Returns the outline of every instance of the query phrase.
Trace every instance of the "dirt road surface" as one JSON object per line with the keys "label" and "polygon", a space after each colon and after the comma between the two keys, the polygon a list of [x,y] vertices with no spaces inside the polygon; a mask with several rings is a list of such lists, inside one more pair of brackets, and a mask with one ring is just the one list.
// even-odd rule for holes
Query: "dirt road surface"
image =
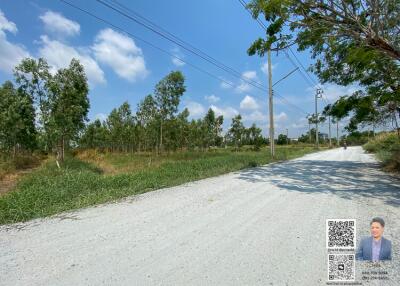
{"label": "dirt road surface", "polygon": [[[400,180],[381,171],[373,155],[365,154],[360,146],[346,149],[336,149],[310,154],[298,159],[239,171],[129,198],[119,202],[62,214],[55,217],[0,227],[0,285],[244,285],[327,285],[327,257],[325,225],[327,218],[351,218],[357,220],[357,239],[364,235],[369,235],[369,222],[372,217],[381,216],[387,221],[384,236],[393,242],[393,262],[374,265],[365,262],[356,264],[356,280],[365,285],[400,285]],[[388,281],[365,282],[361,280],[364,269],[386,270]]]}

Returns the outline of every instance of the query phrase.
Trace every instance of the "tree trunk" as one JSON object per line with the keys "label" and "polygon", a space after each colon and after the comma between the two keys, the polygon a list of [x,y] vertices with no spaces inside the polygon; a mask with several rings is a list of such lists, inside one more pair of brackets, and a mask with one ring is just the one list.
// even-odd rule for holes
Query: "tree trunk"
{"label": "tree trunk", "polygon": [[57,162],[64,162],[64,142],[65,144],[64,136],[62,136],[59,142],[57,149]]}
{"label": "tree trunk", "polygon": [[161,119],[160,124],[160,139],[159,152],[162,152],[163,150],[163,144],[162,146],[163,142],[163,123]]}
{"label": "tree trunk", "polygon": [[65,154],[65,138],[63,135],[62,140],[62,162],[64,162]]}
{"label": "tree trunk", "polygon": [[395,112],[393,113],[394,117],[393,115],[394,119],[397,133],[397,135],[400,139],[400,131],[397,119],[396,113]]}
{"label": "tree trunk", "polygon": [[16,155],[16,144],[14,144],[13,149],[13,159],[15,159]]}
{"label": "tree trunk", "polygon": [[56,153],[57,151],[56,159],[56,163],[58,168],[60,168],[60,166],[59,162],[61,162],[61,156],[62,158],[61,152],[62,154],[61,147],[62,149],[61,144],[62,146],[61,141],[61,140],[57,143],[56,148]]}

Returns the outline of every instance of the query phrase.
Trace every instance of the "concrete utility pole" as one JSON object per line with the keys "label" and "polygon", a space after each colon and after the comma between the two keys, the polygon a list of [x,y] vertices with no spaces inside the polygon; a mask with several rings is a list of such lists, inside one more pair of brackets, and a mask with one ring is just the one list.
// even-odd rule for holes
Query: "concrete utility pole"
{"label": "concrete utility pole", "polygon": [[286,137],[287,135],[286,139],[287,143],[286,141],[287,145],[289,145],[289,139],[288,134],[288,130],[286,127]]}
{"label": "concrete utility pole", "polygon": [[308,114],[307,117],[309,127],[308,132],[309,130],[309,142],[311,145],[311,120],[312,118],[310,114]]}
{"label": "concrete utility pole", "polygon": [[319,148],[319,144],[318,127],[318,123],[319,119],[318,112],[318,108],[317,101],[319,97],[320,99],[322,95],[322,91],[321,89],[317,89],[316,91],[315,98],[315,110],[316,134],[316,145],[317,149]]}
{"label": "concrete utility pole", "polygon": [[373,136],[375,139],[375,124],[373,122]]}
{"label": "concrete utility pole", "polygon": [[336,133],[337,141],[337,145],[339,148],[339,129],[338,124],[339,120],[337,118],[336,121],[336,131],[337,135]]}
{"label": "concrete utility pole", "polygon": [[274,158],[275,156],[274,135],[274,127],[273,106],[273,100],[272,79],[272,73],[271,54],[271,50],[268,50],[268,72],[269,92],[269,125],[270,123],[269,131],[270,145],[271,157]]}
{"label": "concrete utility pole", "polygon": [[329,114],[328,118],[329,126],[329,148],[332,148],[331,135],[331,117]]}

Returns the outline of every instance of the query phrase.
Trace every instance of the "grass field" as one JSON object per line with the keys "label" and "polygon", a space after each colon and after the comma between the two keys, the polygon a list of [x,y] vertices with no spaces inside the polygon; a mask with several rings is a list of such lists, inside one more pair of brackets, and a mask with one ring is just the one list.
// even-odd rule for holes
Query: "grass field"
{"label": "grass field", "polygon": [[98,154],[93,151],[82,152],[74,157],[68,157],[61,169],[57,168],[54,160],[50,160],[31,173],[23,177],[12,191],[0,197],[0,224],[5,224],[25,221],[36,218],[49,216],[57,213],[112,201],[128,196],[142,193],[161,188],[178,185],[187,182],[218,175],[232,171],[268,163],[273,161],[291,159],[315,151],[314,147],[296,147],[286,146],[276,148],[276,160],[271,160],[269,149],[264,148],[260,151],[245,151],[235,152],[229,149],[221,149],[205,152],[185,151],[157,156],[149,154]]}

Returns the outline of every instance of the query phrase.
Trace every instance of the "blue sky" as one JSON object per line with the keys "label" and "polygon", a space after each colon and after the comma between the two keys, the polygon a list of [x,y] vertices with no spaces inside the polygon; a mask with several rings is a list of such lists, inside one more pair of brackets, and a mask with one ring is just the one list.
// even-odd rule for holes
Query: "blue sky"
{"label": "blue sky", "polygon": [[[77,57],[84,66],[89,80],[91,109],[89,115],[90,120],[97,118],[104,119],[112,109],[128,101],[134,111],[139,102],[148,94],[152,93],[155,85],[159,80],[173,70],[180,70],[185,74],[187,90],[181,100],[180,110],[188,106],[192,118],[201,118],[210,107],[218,114],[224,115],[224,131],[228,128],[234,115],[241,113],[246,127],[254,123],[263,129],[263,135],[268,133],[268,116],[267,93],[253,87],[223,71],[165,39],[93,0],[83,1],[67,0],[72,3],[99,16],[133,34],[225,80],[234,86],[230,86],[193,68],[131,36],[123,33],[59,1],[17,1],[5,0],[0,3],[0,82],[12,79],[12,68],[24,57],[28,56],[36,58],[45,57],[54,70],[65,67],[73,57]],[[247,55],[246,50],[254,40],[263,35],[263,31],[238,1],[232,0],[221,0],[187,1],[181,0],[159,1],[140,0],[132,1],[120,0],[121,3],[199,49],[238,71],[244,76],[267,85],[266,58]],[[305,115],[301,110],[312,113],[314,109],[313,87],[297,72],[276,86],[275,91],[287,100],[275,98],[274,113],[276,134],[289,132],[289,137],[296,137],[307,130]],[[281,51],[279,54],[273,53],[273,82],[278,80],[295,68]],[[331,101],[354,90],[354,87],[342,87],[331,84],[324,85],[325,96]],[[293,49],[304,66],[308,67],[312,61],[308,52],[299,53]],[[321,127],[323,132],[327,132],[327,124]],[[320,101],[318,109],[323,109],[324,103]]]}

